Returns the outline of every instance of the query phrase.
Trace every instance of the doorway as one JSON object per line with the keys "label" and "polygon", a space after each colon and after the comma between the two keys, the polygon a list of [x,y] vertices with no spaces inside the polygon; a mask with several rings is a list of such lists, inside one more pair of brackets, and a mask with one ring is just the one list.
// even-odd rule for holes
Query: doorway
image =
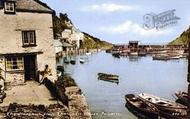
{"label": "doorway", "polygon": [[25,81],[32,80],[36,80],[37,76],[37,70],[36,59],[36,55],[27,55],[25,56],[24,57],[24,63],[25,77]]}

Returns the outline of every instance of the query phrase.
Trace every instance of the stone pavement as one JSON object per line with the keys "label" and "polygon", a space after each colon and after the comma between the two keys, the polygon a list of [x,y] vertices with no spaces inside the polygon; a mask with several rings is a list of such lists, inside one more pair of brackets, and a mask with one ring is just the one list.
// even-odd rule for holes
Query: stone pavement
{"label": "stone pavement", "polygon": [[51,100],[52,98],[50,93],[48,89],[43,85],[38,85],[40,84],[34,81],[30,81],[26,82],[26,85],[13,86],[11,90],[4,91],[6,92],[6,97],[3,102],[3,103],[0,104],[0,106],[7,106],[11,103],[16,103],[25,105],[32,104],[37,105],[41,104],[47,106],[51,104],[57,104],[57,101],[55,100]]}

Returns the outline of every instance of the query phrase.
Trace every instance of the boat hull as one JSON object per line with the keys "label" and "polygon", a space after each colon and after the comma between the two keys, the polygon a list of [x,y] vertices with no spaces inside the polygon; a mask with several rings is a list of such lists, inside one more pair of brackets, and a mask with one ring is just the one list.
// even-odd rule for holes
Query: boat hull
{"label": "boat hull", "polygon": [[75,60],[71,60],[70,63],[74,65],[75,63],[76,65],[76,61]]}
{"label": "boat hull", "polygon": [[[158,111],[154,110],[156,111],[151,111],[151,108],[154,108],[148,105],[137,97],[136,98],[133,94],[129,94],[125,96],[126,101],[126,105],[125,105],[127,109],[135,115],[135,116],[143,118],[143,117],[147,119],[147,118],[150,119],[158,119]],[[137,99],[136,101],[131,98],[135,98]],[[137,106],[140,105],[142,106]]]}
{"label": "boat hull", "polygon": [[119,78],[119,76],[115,75],[102,73],[98,73],[98,79],[107,80],[118,80]]}
{"label": "boat hull", "polygon": [[177,102],[186,106],[188,106],[190,103],[189,104],[188,94],[184,92],[179,92],[175,93],[175,94],[177,98],[176,102]]}
{"label": "boat hull", "polygon": [[152,95],[146,94],[140,94],[139,97],[147,103],[154,105],[159,111],[159,115],[165,118],[170,119],[170,118],[173,119],[188,119],[187,116],[187,107],[175,102],[160,98]]}

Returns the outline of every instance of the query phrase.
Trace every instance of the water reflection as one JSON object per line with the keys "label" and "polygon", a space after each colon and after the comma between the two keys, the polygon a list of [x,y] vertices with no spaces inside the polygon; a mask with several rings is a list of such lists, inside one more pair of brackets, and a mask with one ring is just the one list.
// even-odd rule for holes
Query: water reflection
{"label": "water reflection", "polygon": [[128,106],[126,102],[125,107],[139,119],[158,119],[158,117],[155,118],[150,116],[146,116],[143,114],[132,109],[131,108],[129,105]]}

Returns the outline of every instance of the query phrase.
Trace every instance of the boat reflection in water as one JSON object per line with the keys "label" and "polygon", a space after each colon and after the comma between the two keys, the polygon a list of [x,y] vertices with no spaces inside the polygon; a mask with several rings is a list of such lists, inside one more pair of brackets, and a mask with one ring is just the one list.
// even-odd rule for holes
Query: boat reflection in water
{"label": "boat reflection in water", "polygon": [[99,80],[109,82],[119,84],[119,80],[109,80],[101,79],[97,79]]}

